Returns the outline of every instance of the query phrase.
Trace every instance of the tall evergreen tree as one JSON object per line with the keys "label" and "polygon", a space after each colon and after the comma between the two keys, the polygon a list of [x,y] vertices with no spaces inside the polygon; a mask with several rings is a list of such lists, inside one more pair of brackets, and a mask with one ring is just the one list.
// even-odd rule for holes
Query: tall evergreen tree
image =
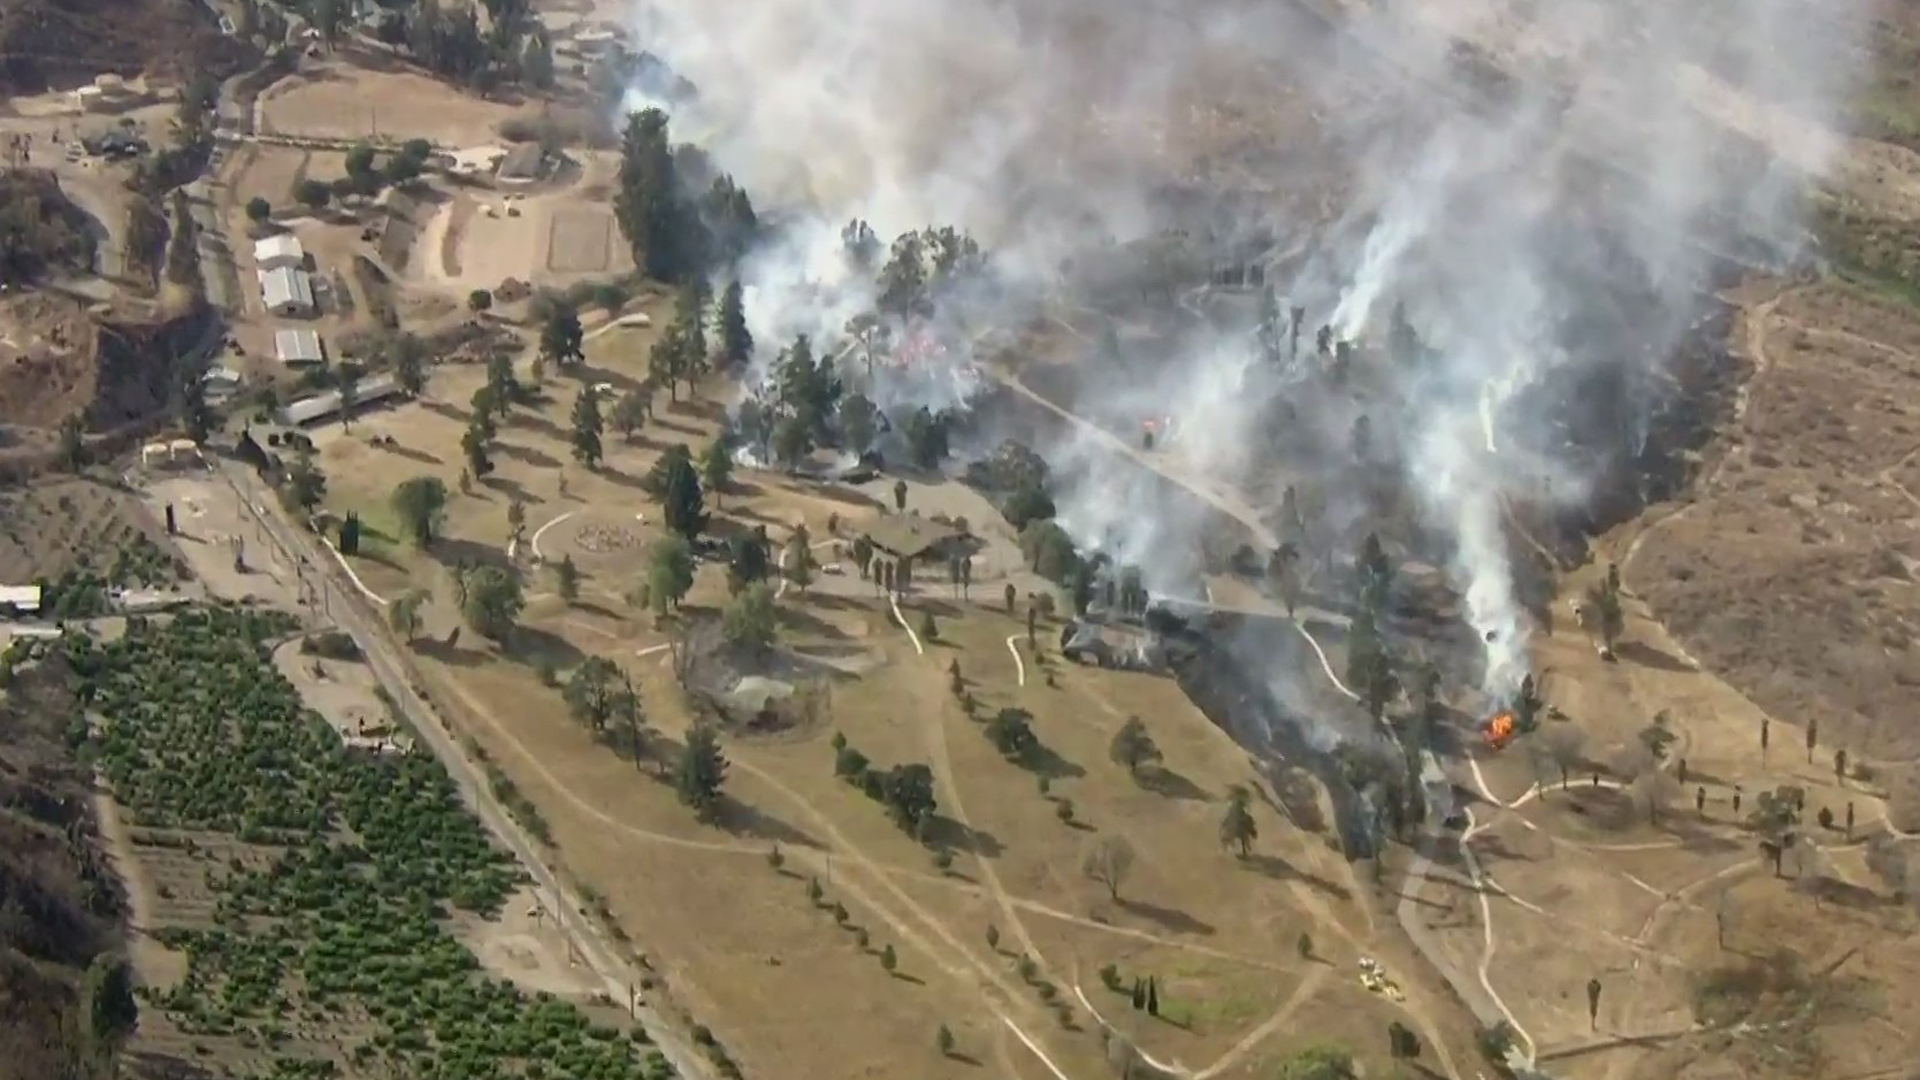
{"label": "tall evergreen tree", "polygon": [[694,808],[702,820],[710,820],[719,806],[728,763],[720,747],[716,731],[711,724],[697,723],[689,730],[678,771],[676,787],[681,801]]}
{"label": "tall evergreen tree", "polygon": [[745,255],[758,230],[758,219],[747,192],[736,184],[731,176],[724,174],[715,178],[701,201],[700,211],[709,236],[708,255],[716,263],[728,265],[735,263]]}
{"label": "tall evergreen tree", "polygon": [[691,540],[705,528],[707,516],[703,509],[703,496],[700,482],[689,454],[675,455],[668,463],[664,479],[662,499],[664,519],[669,529]]}
{"label": "tall evergreen tree", "polygon": [[631,115],[623,134],[619,189],[614,201],[617,222],[633,249],[634,261],[648,277],[664,281],[680,281],[695,270],[688,253],[687,212],[682,202],[666,113],[655,107]]}
{"label": "tall evergreen tree", "polygon": [[556,303],[544,325],[540,342],[540,356],[563,366],[571,366],[584,360],[584,335],[578,313],[570,304]]}
{"label": "tall evergreen tree", "polygon": [[704,281],[696,280],[682,287],[676,302],[675,327],[681,338],[683,369],[682,376],[688,381],[691,394],[693,381],[705,372],[709,347],[706,330],[707,293]]}
{"label": "tall evergreen tree", "polygon": [[581,389],[573,408],[571,441],[573,457],[591,469],[597,467],[603,456],[602,436],[604,429],[597,388],[590,384]]}
{"label": "tall evergreen tree", "polygon": [[730,281],[722,292],[716,319],[720,353],[729,364],[741,364],[750,359],[754,342],[746,324],[743,303],[743,289],[741,283],[736,279]]}
{"label": "tall evergreen tree", "polygon": [[710,444],[702,460],[701,466],[704,485],[707,491],[715,495],[717,505],[731,481],[733,463],[730,440],[722,436]]}
{"label": "tall evergreen tree", "polygon": [[1252,843],[1258,838],[1258,828],[1250,810],[1250,794],[1245,786],[1236,784],[1230,787],[1228,793],[1228,805],[1219,826],[1219,838],[1223,847],[1237,850],[1238,856],[1243,859],[1249,855]]}
{"label": "tall evergreen tree", "polygon": [[687,358],[689,345],[681,326],[676,323],[671,325],[655,341],[649,352],[649,381],[657,385],[666,385],[672,401],[678,402],[679,380],[685,376],[689,366]]}
{"label": "tall evergreen tree", "polygon": [[921,234],[909,231],[894,242],[889,260],[880,272],[878,305],[882,311],[902,319],[926,313],[928,305],[925,253]]}

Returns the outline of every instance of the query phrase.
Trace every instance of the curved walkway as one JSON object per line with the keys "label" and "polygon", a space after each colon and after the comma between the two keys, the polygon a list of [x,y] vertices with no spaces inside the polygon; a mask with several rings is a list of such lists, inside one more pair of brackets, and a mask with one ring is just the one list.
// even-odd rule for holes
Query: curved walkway
{"label": "curved walkway", "polygon": [[539,527],[530,538],[529,545],[535,560],[544,560],[540,547],[540,539],[547,531],[573,517],[578,511],[566,511],[554,517]]}
{"label": "curved walkway", "polygon": [[906,632],[917,654],[925,656],[925,649],[919,636],[907,620],[898,603],[898,596],[889,592],[888,599],[889,607],[895,620]]}

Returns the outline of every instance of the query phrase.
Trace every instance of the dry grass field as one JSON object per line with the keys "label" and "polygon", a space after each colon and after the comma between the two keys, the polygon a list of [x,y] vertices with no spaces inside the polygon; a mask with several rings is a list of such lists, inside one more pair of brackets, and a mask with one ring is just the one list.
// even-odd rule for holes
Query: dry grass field
{"label": "dry grass field", "polygon": [[1729,447],[1689,506],[1649,527],[1634,540],[1626,571],[1684,646],[1782,722],[1818,721],[1828,742],[1884,759],[1909,759],[1920,753],[1920,741],[1905,710],[1908,688],[1920,683],[1920,643],[1915,640],[1913,569],[1920,554],[1912,453],[1920,444],[1920,316],[1880,299],[1839,286],[1792,290],[1749,311],[1747,324],[1755,370],[1745,391],[1746,410],[1728,436]]}
{"label": "dry grass field", "polygon": [[[658,755],[673,756],[690,717],[670,668],[666,633],[623,599],[639,581],[659,509],[634,486],[665,446],[685,440],[698,452],[714,436],[713,402],[656,403],[657,418],[629,445],[610,432],[606,465],[593,473],[567,460],[566,427],[577,379],[549,374],[545,401],[517,408],[503,427],[496,472],[451,503],[442,538],[424,553],[402,545],[385,498],[396,481],[425,472],[456,486],[467,401],[482,373],[442,368],[420,403],[363,415],[348,432],[318,433],[330,511],[357,510],[366,526],[356,572],[380,596],[426,587],[435,597],[418,649],[436,699],[548,822],[561,861],[593,890],[679,1000],[716,1033],[749,1074],[841,1075],[852,1045],[873,1075],[1049,1077],[1042,1053],[1069,1076],[1093,1075],[1101,1066],[1100,1016],[1124,1029],[1146,1054],[1206,1076],[1269,1077],[1286,1057],[1319,1040],[1343,1041],[1376,1070],[1386,1069],[1386,1024],[1397,1017],[1421,1034],[1433,1066],[1453,1075],[1475,1058],[1470,1019],[1395,939],[1376,886],[1359,881],[1322,834],[1291,826],[1247,755],[1199,713],[1169,678],[1066,666],[1043,627],[1041,662],[1026,648],[1024,618],[1001,613],[998,583],[958,600],[944,582],[924,585],[905,605],[910,623],[932,613],[937,638],[916,643],[857,577],[823,577],[805,595],[788,588],[779,603],[784,665],[807,673],[826,704],[811,721],[769,732],[729,730],[728,805],[715,826],[700,826],[652,764],[627,760],[570,719],[559,690],[540,681],[544,664],[561,678],[590,654],[614,659],[640,686]],[[524,625],[504,652],[455,627],[445,564],[505,558],[507,502],[525,499],[528,545],[549,563],[567,555],[583,573],[579,601],[563,603],[548,571],[531,571]],[[873,513],[874,500],[858,492],[752,470],[714,513],[714,533],[765,525],[777,540],[803,519],[825,550],[828,519]],[[930,838],[954,854],[947,867],[834,772],[836,733],[880,767],[924,762],[934,777],[940,811]],[[642,376],[653,329],[621,329],[591,340],[585,380],[623,385]],[[1027,710],[1045,751],[1034,768],[1005,761],[984,736],[982,720],[1005,706]],[[1134,779],[1108,755],[1113,733],[1128,715],[1141,716],[1166,756],[1164,771]],[[1261,837],[1251,858],[1239,861],[1216,842],[1228,786],[1252,787]],[[1116,897],[1080,872],[1084,851],[1106,836],[1124,836],[1138,854]],[[1153,1020],[1101,984],[1108,964],[1123,982],[1153,976],[1162,1012]],[[1358,986],[1358,957],[1380,958],[1408,995],[1397,1005]],[[723,567],[706,565],[686,603],[690,614],[715,611],[728,600]],[[948,684],[956,663],[981,719],[968,719]],[[956,1035],[956,1055],[942,1058],[933,1037],[943,1023]]]}
{"label": "dry grass field", "polygon": [[421,137],[443,146],[462,147],[491,140],[499,124],[521,112],[517,106],[474,98],[443,81],[408,71],[378,71],[355,67],[343,61],[305,64],[299,74],[280,81],[261,95],[258,110],[264,132],[327,138],[359,139],[378,135],[406,138]]}

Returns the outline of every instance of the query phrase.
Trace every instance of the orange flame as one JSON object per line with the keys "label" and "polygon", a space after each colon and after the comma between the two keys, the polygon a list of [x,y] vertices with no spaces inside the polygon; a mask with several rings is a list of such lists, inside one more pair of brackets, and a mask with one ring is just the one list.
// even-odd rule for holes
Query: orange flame
{"label": "orange flame", "polygon": [[1485,730],[1485,735],[1488,742],[1494,749],[1502,748],[1515,734],[1515,722],[1513,714],[1509,711],[1503,710],[1494,715],[1489,721]]}

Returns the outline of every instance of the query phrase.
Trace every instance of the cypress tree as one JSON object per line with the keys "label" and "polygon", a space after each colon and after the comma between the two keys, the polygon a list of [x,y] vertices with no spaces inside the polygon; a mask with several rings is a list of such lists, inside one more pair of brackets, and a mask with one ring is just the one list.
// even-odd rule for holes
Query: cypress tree
{"label": "cypress tree", "polygon": [[677,778],[677,790],[682,801],[695,809],[703,819],[710,817],[718,805],[725,778],[727,762],[722,752],[714,729],[709,724],[697,724],[689,731]]}
{"label": "cypress tree", "polygon": [[632,114],[623,133],[619,188],[614,202],[617,222],[633,249],[634,261],[648,277],[664,281],[679,281],[696,268],[688,264],[687,224],[689,215],[678,188],[678,179],[671,147],[668,115],[656,107]]}
{"label": "cypress tree", "polygon": [[753,340],[745,322],[742,285],[737,279],[729,282],[721,294],[717,319],[717,326],[720,343],[720,352],[728,364],[741,364],[750,359],[753,347]]}

